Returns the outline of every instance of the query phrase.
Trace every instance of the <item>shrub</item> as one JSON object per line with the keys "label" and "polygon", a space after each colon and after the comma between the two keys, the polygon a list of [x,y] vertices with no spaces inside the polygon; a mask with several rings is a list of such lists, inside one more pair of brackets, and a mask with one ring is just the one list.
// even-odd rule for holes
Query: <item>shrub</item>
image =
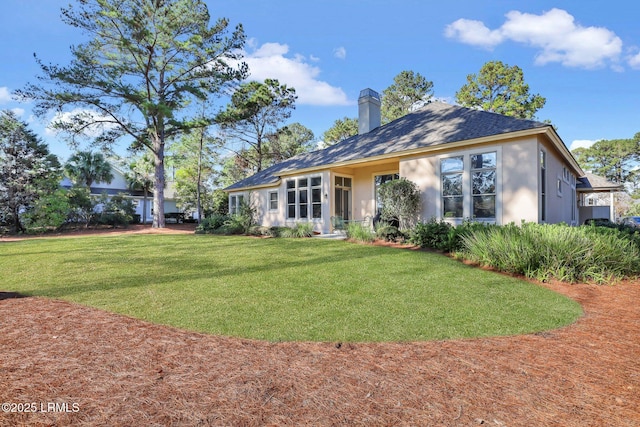
{"label": "shrub", "polygon": [[40,232],[50,230],[55,230],[59,228],[66,222],[70,208],[69,201],[66,190],[59,189],[52,193],[41,196],[35,203],[33,207],[25,216],[25,227],[28,233]]}
{"label": "shrub", "polygon": [[268,237],[280,237],[280,234],[283,227],[276,227],[256,226],[252,226],[249,231],[249,235],[255,236]]}
{"label": "shrub", "polygon": [[100,204],[102,205],[102,209],[98,216],[98,224],[111,225],[115,227],[121,226],[125,227],[129,225],[133,219],[133,215],[135,214],[135,207],[133,201],[122,194],[118,194],[110,197],[106,195],[102,195],[100,199]]}
{"label": "shrub", "polygon": [[346,229],[346,234],[348,238],[356,241],[365,242],[373,242],[375,239],[375,235],[371,229],[358,222],[348,222]]}
{"label": "shrub", "polygon": [[96,202],[91,198],[89,189],[82,187],[73,187],[68,190],[69,209],[68,216],[68,221],[72,223],[84,223],[87,227],[96,216],[95,209]]}
{"label": "shrub", "polygon": [[397,227],[386,222],[382,222],[377,225],[376,231],[376,238],[389,242],[404,241],[406,238],[405,234],[400,231]]}
{"label": "shrub", "polygon": [[460,225],[454,226],[442,220],[439,221],[432,217],[429,221],[417,224],[410,234],[409,241],[413,244],[418,245],[423,248],[433,249],[452,253],[463,249],[463,238],[471,234],[476,230],[480,230],[493,226],[480,222],[465,221]]}
{"label": "shrub", "polygon": [[210,234],[224,225],[229,219],[229,215],[217,214],[212,215],[212,216],[202,219],[200,223],[196,228],[195,233],[198,234]]}
{"label": "shrub", "polygon": [[611,228],[606,231],[596,230],[597,227],[572,227],[565,225],[543,225],[528,223],[518,227],[513,224],[501,227],[495,226],[477,230],[463,237],[464,248],[461,252],[462,256],[480,264],[490,266],[501,271],[520,274],[543,281],[553,278],[568,282],[589,282],[602,283],[640,274],[640,249],[636,245],[617,230]]}
{"label": "shrub", "polygon": [[243,201],[240,205],[238,213],[230,217],[225,224],[229,229],[235,231],[230,234],[248,234],[252,226],[256,225],[256,209],[248,201]]}
{"label": "shrub", "polygon": [[427,248],[439,250],[448,251],[450,247],[450,231],[452,227],[450,224],[442,220],[438,221],[434,218],[433,218],[426,222],[418,223],[411,232],[409,241],[413,244],[420,246],[422,248]]}
{"label": "shrub", "polygon": [[409,230],[418,220],[420,208],[420,194],[415,183],[403,178],[389,181],[380,186],[378,192],[382,206],[381,217],[383,221],[390,222],[397,221],[399,230]]}
{"label": "shrub", "polygon": [[287,238],[307,238],[313,236],[313,223],[296,223],[293,227],[289,228],[287,227],[280,229],[280,236]]}

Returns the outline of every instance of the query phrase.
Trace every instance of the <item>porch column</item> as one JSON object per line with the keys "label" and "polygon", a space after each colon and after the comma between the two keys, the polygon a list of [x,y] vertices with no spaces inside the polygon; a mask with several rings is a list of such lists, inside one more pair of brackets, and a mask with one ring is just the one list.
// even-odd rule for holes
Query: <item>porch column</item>
{"label": "porch column", "polygon": [[610,191],[610,218],[612,222],[616,222],[615,214],[614,199],[614,192],[612,191]]}

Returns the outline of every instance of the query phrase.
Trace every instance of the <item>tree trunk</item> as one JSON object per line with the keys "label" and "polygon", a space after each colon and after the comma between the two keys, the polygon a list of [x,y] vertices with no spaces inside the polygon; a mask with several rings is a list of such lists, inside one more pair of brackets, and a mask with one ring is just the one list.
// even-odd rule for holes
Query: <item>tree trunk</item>
{"label": "tree trunk", "polygon": [[202,215],[201,192],[202,159],[204,140],[204,128],[201,133],[199,144],[198,163],[197,176],[196,199],[196,205],[198,218],[197,221],[199,225],[201,223]]}
{"label": "tree trunk", "polygon": [[164,163],[164,146],[159,141],[157,144],[153,144],[158,148],[154,152],[154,163],[155,167],[154,182],[154,194],[153,205],[154,209],[153,216],[153,221],[152,228],[165,228],[164,195],[165,180]]}
{"label": "tree trunk", "polygon": [[144,187],[143,209],[143,224],[146,225],[147,221],[147,213],[148,195],[148,191],[147,184],[145,184]]}

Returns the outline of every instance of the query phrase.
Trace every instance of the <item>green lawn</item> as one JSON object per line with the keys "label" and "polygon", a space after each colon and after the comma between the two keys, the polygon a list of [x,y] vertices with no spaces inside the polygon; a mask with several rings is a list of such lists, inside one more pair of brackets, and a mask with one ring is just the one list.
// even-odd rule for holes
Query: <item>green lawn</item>
{"label": "green lawn", "polygon": [[323,341],[408,341],[518,334],[551,329],[572,323],[583,313],[578,304],[565,297],[524,281],[473,268],[437,254],[314,239],[260,239],[203,235],[126,235],[42,239],[0,243],[0,290],[63,299],[163,324],[215,334],[278,341],[304,340]]}

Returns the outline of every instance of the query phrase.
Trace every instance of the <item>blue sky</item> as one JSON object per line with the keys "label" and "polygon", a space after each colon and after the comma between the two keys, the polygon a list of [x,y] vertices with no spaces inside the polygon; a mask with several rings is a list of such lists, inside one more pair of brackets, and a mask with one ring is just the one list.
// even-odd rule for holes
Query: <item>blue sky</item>
{"label": "blue sky", "polygon": [[[630,138],[640,130],[640,26],[631,1],[482,1],[474,0],[439,2],[416,0],[382,1],[366,0],[206,0],[212,18],[227,17],[233,27],[241,22],[248,39],[244,55],[254,79],[275,78],[295,88],[299,98],[291,122],[297,121],[310,128],[318,138],[339,118],[357,116],[357,97],[360,90],[369,87],[380,92],[392,83],[393,77],[404,70],[417,72],[434,82],[434,96],[451,102],[469,74],[478,72],[485,62],[496,60],[521,67],[531,92],[546,96],[547,104],[537,115],[540,120],[551,120],[566,145],[572,148],[602,139]],[[0,18],[0,109],[14,109],[49,145],[52,151],[64,158],[70,153],[64,142],[46,130],[46,121],[32,118],[29,104],[20,104],[10,98],[10,93],[34,80],[38,72],[33,52],[45,61],[64,65],[70,61],[69,46],[82,42],[83,34],[59,21],[60,10],[68,1],[40,0],[3,0],[3,13]]]}

